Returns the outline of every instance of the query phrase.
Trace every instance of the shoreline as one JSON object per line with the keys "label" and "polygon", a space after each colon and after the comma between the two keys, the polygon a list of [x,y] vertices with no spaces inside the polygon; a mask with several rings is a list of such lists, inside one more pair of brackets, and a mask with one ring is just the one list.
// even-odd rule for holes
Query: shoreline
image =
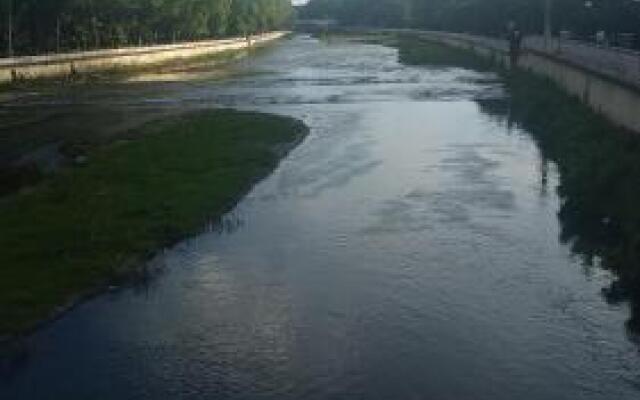
{"label": "shoreline", "polygon": [[241,51],[263,46],[286,37],[291,33],[287,31],[276,31],[254,36],[249,39],[237,37],[226,39],[191,42],[169,45],[162,45],[101,50],[51,55],[17,57],[10,59],[0,59],[0,82],[2,86],[34,81],[57,79],[67,80],[86,75],[125,71],[132,71],[163,66],[163,64],[170,63],[202,57],[209,57],[231,52]]}
{"label": "shoreline", "polygon": [[[237,119],[244,120],[240,132],[244,130],[258,130],[263,136],[276,133],[270,132],[268,124],[288,132],[277,132],[289,139],[262,143],[259,152],[254,155],[249,151],[245,155],[237,154],[238,162],[244,157],[263,157],[262,164],[252,170],[243,172],[241,177],[232,183],[231,189],[220,193],[214,193],[219,199],[217,204],[206,210],[183,209],[182,213],[194,220],[186,226],[169,228],[171,223],[167,222],[168,233],[161,230],[152,234],[145,233],[141,250],[133,251],[122,259],[118,265],[104,266],[101,278],[89,285],[88,289],[76,290],[76,294],[70,294],[65,301],[45,307],[51,309],[45,315],[38,318],[26,317],[11,328],[6,325],[0,338],[0,346],[5,347],[17,342],[59,319],[80,305],[111,290],[119,290],[151,276],[152,280],[158,270],[152,267],[149,271],[149,261],[166,249],[197,234],[206,226],[218,220],[228,212],[258,183],[267,177],[277,168],[281,161],[307,137],[309,130],[301,121],[271,114],[237,111],[226,109],[214,109],[194,112],[172,117],[163,126],[162,122],[154,124],[160,125],[162,132],[152,132],[154,127],[145,127],[149,131],[140,138],[110,147],[116,148],[147,141],[157,135],[166,135],[169,130],[192,119],[203,118]],[[6,208],[7,203],[23,196],[32,196],[31,192],[13,196],[0,203],[0,207]],[[35,188],[35,192],[45,190],[50,183],[45,181],[41,187]],[[150,224],[153,231],[154,221],[143,220],[140,224]],[[90,168],[91,162],[84,168]],[[196,214],[205,217],[199,219]],[[177,196],[176,201],[183,200]]]}

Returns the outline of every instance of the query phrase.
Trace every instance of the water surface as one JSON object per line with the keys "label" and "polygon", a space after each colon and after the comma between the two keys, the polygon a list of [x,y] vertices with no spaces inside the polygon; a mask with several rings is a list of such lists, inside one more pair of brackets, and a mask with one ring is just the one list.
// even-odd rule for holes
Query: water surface
{"label": "water surface", "polygon": [[[117,104],[128,107],[190,107],[227,106],[291,115],[307,122],[312,134],[295,150],[228,215],[198,236],[163,253],[152,262],[166,267],[162,276],[135,287],[115,291],[87,303],[29,338],[20,353],[3,364],[0,397],[10,399],[403,399],[636,399],[640,394],[640,357],[624,326],[630,312],[625,305],[608,305],[600,294],[613,278],[599,268],[587,268],[559,238],[562,227],[557,215],[561,203],[555,190],[560,178],[554,165],[544,160],[529,134],[495,112],[486,112],[485,102],[507,102],[505,90],[498,75],[455,69],[400,66],[396,50],[382,46],[343,41],[325,42],[298,36],[238,66],[248,72],[227,80],[140,86],[129,95],[122,86],[70,97],[70,104]],[[25,107],[60,100],[36,95],[25,101]]]}

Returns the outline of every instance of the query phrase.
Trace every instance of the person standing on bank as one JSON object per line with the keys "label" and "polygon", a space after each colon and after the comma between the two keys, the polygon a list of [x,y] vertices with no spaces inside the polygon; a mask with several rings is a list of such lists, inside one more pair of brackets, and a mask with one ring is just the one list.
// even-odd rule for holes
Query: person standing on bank
{"label": "person standing on bank", "polygon": [[509,28],[508,37],[509,45],[510,67],[515,68],[518,64],[520,56],[523,37],[521,32],[513,23],[509,23]]}

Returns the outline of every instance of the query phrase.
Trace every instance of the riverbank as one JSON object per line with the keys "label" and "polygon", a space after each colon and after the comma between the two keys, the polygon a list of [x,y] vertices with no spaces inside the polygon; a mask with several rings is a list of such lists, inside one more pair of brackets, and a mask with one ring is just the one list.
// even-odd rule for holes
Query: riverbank
{"label": "riverbank", "polygon": [[[42,77],[8,83],[0,93],[0,197],[36,183],[46,176],[56,172],[61,166],[73,164],[77,158],[83,159],[84,148],[117,140],[119,136],[145,123],[186,112],[191,108],[182,104],[158,104],[151,107],[127,107],[125,93],[131,91],[139,92],[153,86],[186,85],[235,77],[242,73],[238,67],[245,58],[257,56],[270,48],[271,41],[263,41],[248,48],[215,52],[190,57],[173,59],[157,64],[152,63],[128,67],[118,67],[62,77]],[[122,92],[123,101],[118,104],[102,101],[97,104],[74,104],[67,107],[59,107],[65,102],[94,91]],[[24,104],[33,96],[47,96],[53,99],[37,109],[25,110]]]}
{"label": "riverbank", "polygon": [[[563,92],[577,98],[592,110],[605,117],[612,123],[636,133],[640,133],[640,115],[636,112],[640,105],[640,92],[635,68],[638,58],[633,54],[616,53],[612,54],[605,52],[599,55],[595,53],[585,58],[578,54],[567,53],[558,49],[554,51],[549,50],[533,38],[526,41],[518,61],[518,68],[553,81]],[[501,67],[511,68],[507,43],[503,40],[477,36],[442,32],[415,31],[408,34],[420,40],[437,43],[472,53]],[[604,67],[600,64],[612,64],[617,67]],[[593,61],[601,58],[600,62]]]}
{"label": "riverbank", "polygon": [[35,187],[0,199],[0,272],[0,335],[7,337],[33,328],[41,321],[55,317],[83,298],[112,285],[117,285],[141,272],[145,261],[155,252],[195,232],[222,215],[258,180],[272,171],[282,156],[305,136],[306,128],[301,122],[288,118],[262,114],[224,110],[189,113],[138,128],[127,138],[88,150],[85,163],[64,169]]}
{"label": "riverbank", "polygon": [[247,38],[235,38],[220,40],[214,40],[186,43],[107,50],[100,50],[65,54],[12,58],[0,60],[0,83],[21,82],[40,79],[55,78],[75,79],[79,76],[101,72],[131,70],[146,68],[172,62],[250,48],[254,46],[266,44],[286,36],[289,32],[271,32]]}

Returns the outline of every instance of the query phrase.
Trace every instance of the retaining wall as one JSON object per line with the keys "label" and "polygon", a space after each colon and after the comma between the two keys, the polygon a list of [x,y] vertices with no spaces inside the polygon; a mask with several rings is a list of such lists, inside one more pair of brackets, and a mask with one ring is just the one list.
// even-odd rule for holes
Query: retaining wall
{"label": "retaining wall", "polygon": [[21,79],[50,78],[61,77],[76,73],[97,72],[118,68],[139,67],[145,65],[158,64],[183,58],[190,58],[232,50],[238,50],[284,37],[288,32],[273,32],[265,34],[254,36],[249,40],[245,38],[235,38],[166,45],[104,50],[40,56],[7,58],[0,59],[0,83],[9,82],[17,78]]}
{"label": "retaining wall", "polygon": [[[592,109],[601,114],[615,124],[640,134],[640,89],[628,80],[628,75],[618,76],[593,68],[586,64],[561,56],[555,51],[548,52],[534,48],[524,48],[519,63],[519,67],[549,78],[568,93],[579,98]],[[419,36],[426,40],[436,41],[447,45],[472,51],[481,56],[488,57],[505,66],[509,67],[508,51],[506,42],[502,40],[464,35],[439,32],[419,32]]]}

